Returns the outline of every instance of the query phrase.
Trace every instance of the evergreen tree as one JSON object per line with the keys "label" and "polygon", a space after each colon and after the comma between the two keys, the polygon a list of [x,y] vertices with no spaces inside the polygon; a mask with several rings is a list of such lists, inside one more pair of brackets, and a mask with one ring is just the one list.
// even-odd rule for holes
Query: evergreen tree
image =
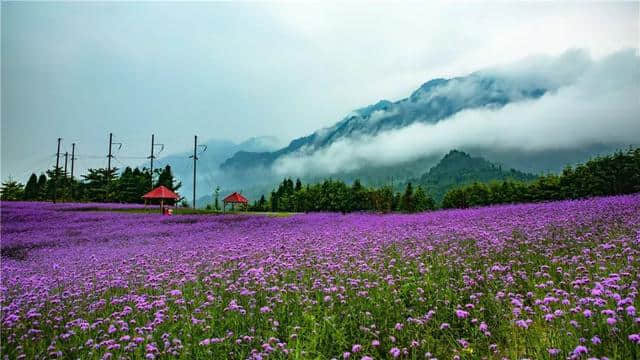
{"label": "evergreen tree", "polygon": [[24,195],[24,185],[12,179],[10,179],[2,183],[0,190],[0,199],[6,201],[11,201],[22,200]]}
{"label": "evergreen tree", "polygon": [[302,184],[300,179],[298,178],[296,181],[295,188],[295,192],[297,192],[301,190],[302,188]]}
{"label": "evergreen tree", "polygon": [[139,185],[140,177],[139,170],[136,175],[130,167],[126,167],[124,171],[120,175],[120,176],[116,181],[116,191],[114,195],[114,200],[121,202],[129,203],[133,203],[140,202],[140,198],[144,193],[139,193]]}
{"label": "evergreen tree", "polygon": [[216,186],[216,188],[214,192],[214,209],[218,211],[219,209],[220,211],[219,201],[219,197],[220,187],[218,186]]}
{"label": "evergreen tree", "polygon": [[424,191],[421,186],[418,186],[414,194],[415,210],[416,212],[420,212],[430,210],[434,210],[435,206],[434,200],[428,195]]}
{"label": "evergreen tree", "polygon": [[399,209],[400,211],[407,212],[414,212],[416,208],[414,198],[412,183],[408,181],[405,191],[400,200]]}
{"label": "evergreen tree", "polygon": [[144,203],[144,199],[141,198],[145,194],[150,190],[150,186],[152,182],[150,169],[144,168],[142,169],[134,168],[132,174],[135,190],[135,194],[133,202],[138,203]]}
{"label": "evergreen tree", "polygon": [[277,192],[273,191],[272,190],[270,199],[271,209],[272,212],[277,212],[278,210],[278,199]]}
{"label": "evergreen tree", "polygon": [[109,170],[105,168],[100,168],[98,169],[88,169],[87,174],[81,176],[83,177],[85,200],[94,202],[111,201],[116,200],[114,195],[115,195],[118,183],[113,180],[116,176],[118,168],[113,168]]}
{"label": "evergreen tree", "polygon": [[47,198],[46,196],[47,178],[45,174],[43,173],[42,172],[38,179],[37,188],[38,192],[37,199],[40,200],[44,200]]}
{"label": "evergreen tree", "polygon": [[47,184],[45,198],[48,199],[53,199],[55,191],[56,198],[62,200],[70,198],[70,189],[67,185],[67,179],[64,175],[64,171],[61,167],[53,168],[45,171],[48,179]]}
{"label": "evergreen tree", "polygon": [[180,182],[176,182],[172,173],[171,166],[167,164],[164,169],[160,172],[157,180],[156,187],[162,185],[166,187],[175,192],[181,187],[182,183]]}
{"label": "evergreen tree", "polygon": [[38,178],[36,174],[32,173],[27,182],[24,189],[24,199],[27,200],[37,200],[39,195],[38,182]]}
{"label": "evergreen tree", "polygon": [[369,201],[369,197],[367,189],[362,185],[359,179],[356,179],[352,185],[351,190],[351,210],[356,211],[371,210],[371,205]]}

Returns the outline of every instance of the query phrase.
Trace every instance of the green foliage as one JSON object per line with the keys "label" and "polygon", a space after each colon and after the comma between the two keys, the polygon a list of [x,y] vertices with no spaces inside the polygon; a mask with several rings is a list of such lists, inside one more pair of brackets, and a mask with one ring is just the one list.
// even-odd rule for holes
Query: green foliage
{"label": "green foliage", "polygon": [[143,195],[150,190],[151,178],[150,172],[146,169],[141,170],[137,168],[133,169],[133,170],[128,166],[120,175],[118,179],[115,182],[115,192],[113,195],[113,200],[115,201],[127,203],[143,203],[142,195]]}
{"label": "green foliage", "polygon": [[414,196],[415,209],[414,210],[418,212],[421,212],[435,209],[435,203],[433,199],[423,190],[421,186],[417,186]]}
{"label": "green foliage", "polygon": [[38,182],[38,178],[36,174],[32,173],[24,189],[24,197],[23,195],[24,200],[37,200],[39,193]]}
{"label": "green foliage", "polygon": [[552,174],[540,177],[536,180],[528,183],[519,181],[507,180],[500,182],[476,183],[452,189],[445,194],[442,204],[442,208],[463,208],[495,204],[547,201],[611,195],[628,194],[640,191],[640,148],[631,148],[625,152],[619,151],[611,155],[596,158],[572,168],[568,167],[559,175]]}
{"label": "green foliage", "polygon": [[216,210],[220,210],[219,201],[220,186],[216,186],[216,188],[214,192],[214,209]]}
{"label": "green foliage", "polygon": [[11,201],[22,200],[24,195],[24,186],[23,184],[11,179],[7,180],[7,181],[2,183],[0,190],[0,199],[4,201]]}
{"label": "green foliage", "polygon": [[409,182],[406,187],[405,191],[400,200],[399,209],[404,212],[411,213],[409,212],[414,212],[416,207],[415,204],[412,184],[413,183]]}
{"label": "green foliage", "polygon": [[45,200],[46,198],[46,192],[45,194],[47,183],[47,178],[45,174],[41,172],[41,174],[38,178],[37,189],[38,187],[38,195],[37,200]]}
{"label": "green foliage", "polygon": [[[29,200],[52,200],[55,192],[56,199],[62,201],[103,202],[144,203],[142,196],[151,190],[152,181],[150,171],[144,167],[143,169],[126,167],[120,174],[117,168],[113,168],[107,172],[107,168],[90,169],[79,179],[71,179],[60,167],[47,170],[45,174],[38,176],[32,174],[29,178],[20,199]],[[175,191],[182,185],[175,181],[169,165],[163,169],[157,170],[158,176],[158,181],[155,185],[164,185]],[[7,190],[12,192],[13,187]]]}
{"label": "green foliage", "polygon": [[251,206],[251,211],[296,212],[312,212],[321,211],[342,212],[367,211],[386,212],[397,211],[412,212],[430,210],[434,208],[434,201],[420,186],[414,195],[412,185],[408,185],[408,190],[403,197],[395,196],[390,186],[384,186],[380,188],[366,188],[357,178],[350,187],[340,180],[328,179],[316,184],[309,184],[303,187],[301,181],[297,179],[295,188],[291,179],[284,179],[277,190],[272,191],[269,202],[263,197]]}
{"label": "green foliage", "polygon": [[155,170],[158,172],[158,179],[154,187],[160,186],[162,185],[166,187],[175,192],[181,187],[182,183],[176,181],[173,175],[170,165],[166,165],[164,169],[160,170],[160,169]]}
{"label": "green foliage", "polygon": [[119,185],[115,181],[117,170],[117,168],[112,168],[109,170],[105,168],[101,168],[99,169],[88,169],[88,173],[82,176],[83,178],[83,183],[82,190],[84,200],[96,202],[108,202],[116,200],[116,191]]}

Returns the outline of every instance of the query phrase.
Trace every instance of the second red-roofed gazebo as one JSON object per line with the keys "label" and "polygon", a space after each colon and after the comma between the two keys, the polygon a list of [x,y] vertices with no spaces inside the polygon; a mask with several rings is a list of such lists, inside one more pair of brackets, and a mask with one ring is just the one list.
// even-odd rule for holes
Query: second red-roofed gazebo
{"label": "second red-roofed gazebo", "polygon": [[141,197],[145,200],[146,205],[147,200],[160,199],[161,210],[163,214],[165,213],[164,208],[164,201],[167,200],[168,202],[173,201],[177,201],[180,197],[175,193],[166,187],[161,185],[152,190],[146,194]]}
{"label": "second red-roofed gazebo", "polygon": [[240,204],[244,204],[245,207],[247,207],[249,201],[245,197],[240,194],[236,192],[233,192],[233,193],[223,199],[223,212],[226,208],[226,204],[229,203],[232,205],[232,210],[234,210],[234,205],[238,203]]}

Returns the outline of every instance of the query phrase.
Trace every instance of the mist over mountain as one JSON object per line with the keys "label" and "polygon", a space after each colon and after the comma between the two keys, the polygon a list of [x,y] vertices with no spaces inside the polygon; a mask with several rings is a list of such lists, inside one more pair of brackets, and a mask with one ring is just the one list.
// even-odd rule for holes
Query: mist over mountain
{"label": "mist over mountain", "polygon": [[[584,50],[570,50],[559,56],[533,56],[515,63],[480,70],[465,76],[432,79],[426,82],[405,98],[395,101],[385,100],[352,111],[334,125],[293,140],[287,146],[278,148],[274,138],[255,138],[239,144],[223,141],[213,141],[198,163],[199,193],[207,197],[216,185],[221,185],[223,195],[227,191],[241,191],[252,200],[267,193],[284,177],[299,177],[308,183],[331,177],[349,182],[356,179],[373,186],[419,179],[453,148],[488,159],[498,167],[513,168],[532,174],[561,171],[566,165],[582,162],[592,157],[639,144],[640,134],[640,58],[636,49],[629,49],[595,60]],[[175,173],[184,183],[181,194],[191,196],[192,164],[183,160],[191,154],[186,153],[161,159],[166,163],[174,164]],[[515,179],[529,178],[527,174]]]}
{"label": "mist over mountain", "polygon": [[437,159],[453,148],[467,150],[513,167],[524,168],[530,172],[557,171],[567,164],[584,160],[590,156],[637,144],[640,137],[640,105],[637,98],[640,93],[640,59],[636,50],[621,51],[594,61],[585,50],[571,50],[557,57],[543,56],[531,57],[516,63],[478,71],[466,76],[427,81],[406,98],[396,101],[384,100],[353,111],[335,125],[294,140],[286,147],[270,152],[256,152],[240,151],[222,163],[221,168],[239,176],[255,169],[281,176],[321,177],[326,176],[344,177],[374,168],[385,170],[411,167],[416,160]]}

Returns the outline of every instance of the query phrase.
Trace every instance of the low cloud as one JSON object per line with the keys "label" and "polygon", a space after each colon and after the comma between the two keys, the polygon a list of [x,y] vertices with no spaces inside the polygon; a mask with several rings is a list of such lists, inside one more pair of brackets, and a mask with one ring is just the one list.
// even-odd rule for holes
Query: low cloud
{"label": "low cloud", "polygon": [[[426,156],[442,154],[454,148],[472,148],[502,151],[516,150],[530,152],[578,148],[595,144],[638,144],[640,137],[640,58],[636,49],[631,49],[615,53],[598,60],[592,60],[584,51],[570,51],[556,58],[542,57],[526,59],[516,64],[480,71],[516,83],[531,82],[524,87],[542,87],[553,90],[536,99],[512,102],[502,107],[464,110],[434,124],[418,123],[396,130],[385,131],[374,136],[364,136],[340,139],[329,146],[316,150],[305,149],[278,159],[272,167],[277,175],[328,175],[356,170],[365,166],[385,166],[413,160]],[[456,92],[470,91],[464,88],[449,88],[449,96],[459,96]]]}

